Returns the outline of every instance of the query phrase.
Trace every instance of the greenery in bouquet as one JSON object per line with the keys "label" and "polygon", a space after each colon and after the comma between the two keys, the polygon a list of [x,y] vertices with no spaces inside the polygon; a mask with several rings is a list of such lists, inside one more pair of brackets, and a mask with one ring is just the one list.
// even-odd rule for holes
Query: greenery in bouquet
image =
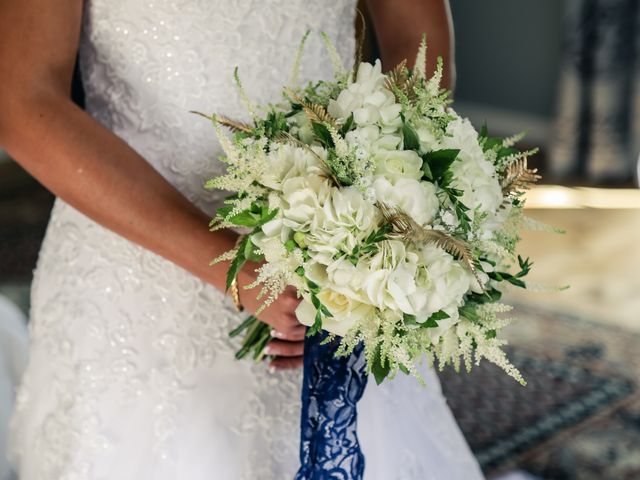
{"label": "greenery in bouquet", "polygon": [[[260,262],[257,281],[247,289],[260,286],[264,309],[289,285],[295,287],[302,299],[296,313],[301,322],[309,326],[309,336],[323,330],[340,339],[339,355],[348,355],[363,341],[369,369],[378,383],[400,371],[419,377],[416,367],[421,361],[469,369],[483,358],[496,364],[521,383],[525,381],[501,349],[506,343],[497,333],[510,322],[509,307],[499,302],[507,286],[523,287],[532,262],[517,255],[518,232],[527,224],[523,212],[523,191],[539,177],[527,165],[527,158],[535,152],[515,149],[521,135],[503,139],[489,137],[486,127],[477,132],[468,120],[460,117],[450,106],[449,93],[441,88],[442,61],[430,79],[426,74],[426,42],[422,40],[413,70],[403,62],[385,75],[379,63],[356,63],[353,71],[345,69],[333,45],[323,36],[335,70],[335,79],[299,86],[296,78],[306,36],[301,43],[291,77],[280,104],[253,106],[243,89],[236,70],[235,77],[239,91],[251,117],[250,124],[215,115],[211,117],[224,152],[227,174],[210,180],[206,187],[233,192],[211,223],[212,229],[243,227],[249,231],[235,248],[214,261],[231,261],[226,285],[230,286],[246,261]],[[269,338],[269,328],[251,316],[231,334],[246,333],[239,358],[251,353],[258,359]]]}

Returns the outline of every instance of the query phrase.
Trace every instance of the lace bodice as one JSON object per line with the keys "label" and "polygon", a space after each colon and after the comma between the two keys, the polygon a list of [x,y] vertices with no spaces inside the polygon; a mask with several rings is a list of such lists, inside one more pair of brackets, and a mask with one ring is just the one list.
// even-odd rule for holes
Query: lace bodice
{"label": "lace bodice", "polygon": [[307,29],[314,31],[307,44],[301,70],[301,80],[328,78],[332,72],[324,47],[317,34],[323,30],[333,39],[342,56],[349,61],[353,58],[354,42],[353,22],[355,5],[353,0],[310,1],[298,0],[93,0],[86,2],[85,20],[80,53],[80,62],[86,95],[86,108],[99,121],[126,141],[143,156],[165,177],[201,208],[209,209],[220,198],[220,193],[203,191],[203,181],[221,171],[216,158],[219,152],[210,123],[188,112],[192,110],[226,115],[245,120],[248,114],[242,106],[233,83],[233,70],[237,66],[247,94],[259,104],[279,100],[282,86],[286,83],[299,41]]}

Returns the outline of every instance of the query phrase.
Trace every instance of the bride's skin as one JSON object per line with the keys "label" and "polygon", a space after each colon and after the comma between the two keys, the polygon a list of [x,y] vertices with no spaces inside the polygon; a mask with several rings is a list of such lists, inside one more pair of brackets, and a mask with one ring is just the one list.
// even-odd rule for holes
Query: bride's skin
{"label": "bride's skin", "polygon": [[[126,143],[106,129],[71,101],[69,93],[82,20],[83,0],[0,0],[0,146],[53,193],[95,221],[128,239],[164,257],[223,291],[227,263],[208,267],[211,259],[234,247],[236,234],[228,231],[208,232],[209,217],[191,204]],[[405,57],[413,59],[423,31],[427,32],[432,70],[437,53],[449,58],[451,40],[447,0],[369,0],[370,13],[379,38],[385,67],[390,68]],[[260,318],[272,326],[277,337],[267,346],[275,357],[271,366],[276,369],[296,368],[302,364],[304,327],[297,322],[294,312],[298,302],[294,290],[289,290],[261,314]],[[256,292],[241,289],[255,279],[254,266],[246,266],[239,276],[241,299],[247,310],[253,313],[258,307]],[[447,81],[453,76],[447,71]]]}

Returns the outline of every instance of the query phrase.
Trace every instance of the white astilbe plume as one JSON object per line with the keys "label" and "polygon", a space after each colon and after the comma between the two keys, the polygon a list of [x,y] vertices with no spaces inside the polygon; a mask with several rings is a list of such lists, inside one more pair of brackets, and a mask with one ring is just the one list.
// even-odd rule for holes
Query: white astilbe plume
{"label": "white astilbe plume", "polygon": [[258,274],[256,281],[245,287],[248,290],[261,286],[262,287],[258,295],[258,299],[263,299],[262,304],[254,315],[258,315],[274,302],[281,293],[286,289],[287,285],[295,285],[298,281],[298,276],[296,270],[303,262],[302,254],[300,250],[295,250],[292,252],[288,252],[282,247],[282,259],[277,261],[271,261],[260,266],[256,271]]}
{"label": "white astilbe plume", "polygon": [[238,248],[234,248],[220,255],[213,260],[211,261],[209,265],[212,266],[225,261],[230,261],[234,259],[238,252]]}
{"label": "white astilbe plume", "polygon": [[257,118],[256,117],[256,108],[255,104],[251,101],[245,91],[239,76],[238,67],[235,67],[234,72],[234,81],[236,85],[236,88],[240,97],[241,101],[253,119]]}
{"label": "white astilbe plume", "polygon": [[[228,165],[226,174],[212,179],[206,182],[205,187],[209,189],[221,189],[242,194],[241,198],[226,201],[234,206],[227,217],[231,217],[249,208],[254,201],[267,193],[268,189],[258,183],[262,178],[269,167],[269,162],[264,149],[265,139],[256,141],[248,140],[243,144],[234,143],[222,129],[220,125],[214,122],[216,133],[225,154],[220,160]],[[229,227],[233,225],[218,217],[213,223],[212,227],[216,229]]]}
{"label": "white astilbe plume", "polygon": [[340,55],[337,51],[335,46],[328,36],[325,32],[321,32],[321,36],[328,54],[330,58],[334,71],[336,78],[341,78],[345,76],[346,72]]}
{"label": "white astilbe plume", "polygon": [[442,57],[438,57],[436,69],[433,75],[426,83],[426,90],[430,97],[437,97],[440,92],[444,65]]}
{"label": "white astilbe plume", "polygon": [[417,78],[426,79],[426,59],[427,51],[426,34],[423,34],[422,38],[416,57],[413,71]]}
{"label": "white astilbe plume", "polygon": [[530,231],[536,231],[552,233],[558,233],[563,234],[566,232],[564,230],[550,225],[538,220],[532,218],[527,216],[523,216],[521,225],[522,229]]}
{"label": "white astilbe plume", "polygon": [[299,77],[299,73],[303,54],[305,45],[310,33],[310,30],[307,30],[301,40],[297,50],[295,59],[292,68],[289,81],[289,86],[293,88],[298,87]]}
{"label": "white astilbe plume", "polygon": [[518,143],[520,141],[526,136],[526,132],[521,132],[519,133],[514,135],[506,138],[502,141],[502,145],[505,147],[511,147]]}

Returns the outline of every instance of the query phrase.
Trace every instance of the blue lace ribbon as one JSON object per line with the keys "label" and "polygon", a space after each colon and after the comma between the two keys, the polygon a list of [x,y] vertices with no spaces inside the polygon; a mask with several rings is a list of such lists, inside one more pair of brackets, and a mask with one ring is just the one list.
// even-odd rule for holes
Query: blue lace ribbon
{"label": "blue lace ribbon", "polygon": [[357,432],[357,403],[363,395],[367,382],[366,364],[363,345],[359,344],[351,356],[336,358],[334,354],[339,344],[339,339],[324,345],[320,345],[328,335],[323,332],[305,339],[304,373],[302,395],[301,434],[300,455],[301,466],[294,480],[362,480],[364,472],[365,460],[358,441]]}

